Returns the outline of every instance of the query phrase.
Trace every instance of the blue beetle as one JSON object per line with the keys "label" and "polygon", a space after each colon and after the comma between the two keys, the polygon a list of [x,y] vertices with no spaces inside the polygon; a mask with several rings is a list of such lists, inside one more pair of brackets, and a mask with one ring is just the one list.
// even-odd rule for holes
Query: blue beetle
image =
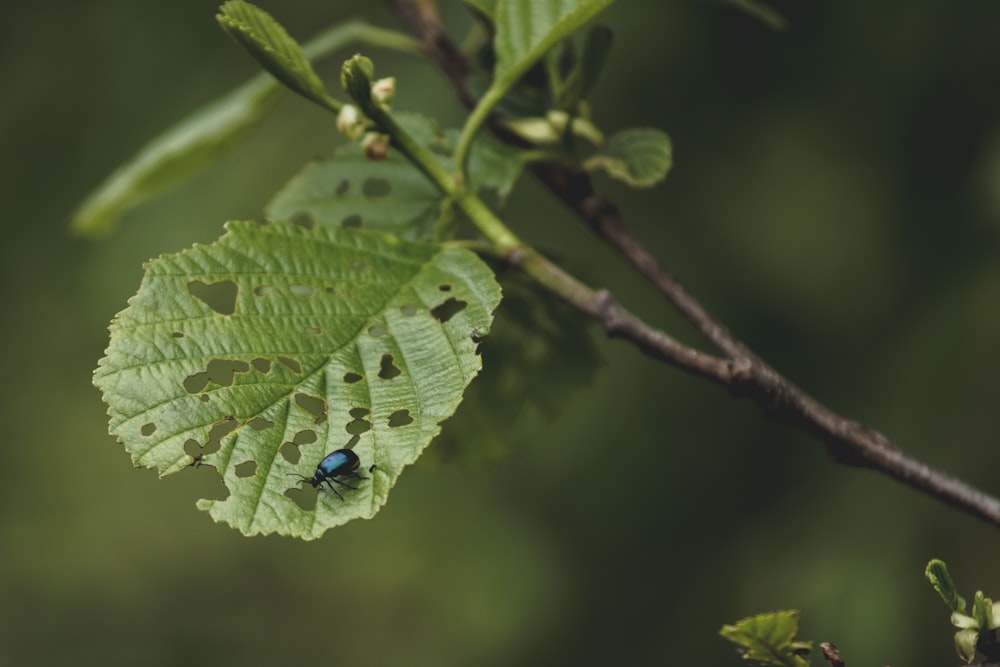
{"label": "blue beetle", "polygon": [[358,487],[350,485],[338,478],[343,477],[352,477],[357,479],[364,480],[369,478],[360,475],[356,471],[360,464],[358,456],[351,449],[339,449],[332,452],[320,461],[312,478],[295,473],[287,473],[290,475],[299,477],[302,481],[307,482],[318,489],[324,481],[332,492],[343,501],[343,497],[334,486],[333,482],[358,491]]}

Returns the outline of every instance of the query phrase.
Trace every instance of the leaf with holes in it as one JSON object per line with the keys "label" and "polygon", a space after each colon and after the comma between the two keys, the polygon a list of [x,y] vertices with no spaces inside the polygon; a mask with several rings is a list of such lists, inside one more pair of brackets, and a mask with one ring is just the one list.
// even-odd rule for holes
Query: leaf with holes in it
{"label": "leaf with holes in it", "polygon": [[[367,159],[357,145],[351,144],[339,148],[331,159],[311,162],[275,195],[264,209],[269,218],[277,220],[307,220],[320,224],[387,231],[409,240],[426,241],[434,239],[443,195],[422,173],[394,151],[386,160]],[[501,208],[524,167],[519,153],[492,139],[484,138],[474,145],[470,154],[469,177],[476,192],[496,208]],[[433,151],[447,167],[458,131],[440,132],[432,119],[417,114],[401,112],[396,118],[415,139]]]}
{"label": "leaf with holes in it", "polygon": [[312,162],[290,181],[268,204],[265,210],[268,217],[278,220],[308,219],[318,224],[389,231],[409,240],[428,240],[432,238],[441,196],[437,189],[405,159],[393,153],[387,160],[370,161],[359,150],[343,150],[334,159]]}
{"label": "leaf with holes in it", "polygon": [[[501,293],[488,266],[468,250],[407,242],[379,234],[319,225],[309,228],[289,223],[231,222],[220,240],[150,261],[138,293],[112,323],[110,345],[94,376],[109,408],[110,432],[121,440],[137,465],[157,469],[163,476],[199,462],[219,469],[229,495],[224,500],[200,500],[198,506],[248,535],[275,533],[312,539],[353,518],[371,518],[384,503],[401,470],[416,459],[460,402],[465,388],[482,366],[476,346],[489,327]],[[318,494],[293,475],[311,477],[324,456],[340,448],[351,448],[361,460],[357,473],[368,479],[344,479],[358,490],[337,485],[343,500],[322,486]]]}

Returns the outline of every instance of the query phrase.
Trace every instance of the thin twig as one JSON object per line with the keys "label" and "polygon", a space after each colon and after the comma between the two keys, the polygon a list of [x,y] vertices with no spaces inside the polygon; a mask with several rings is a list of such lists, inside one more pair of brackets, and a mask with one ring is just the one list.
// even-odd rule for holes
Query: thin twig
{"label": "thin twig", "polygon": [[[837,462],[877,470],[958,509],[1000,527],[1000,500],[946,475],[904,454],[882,434],[833,412],[783,377],[736,338],[668,273],[642,245],[629,234],[615,205],[594,191],[588,175],[551,164],[533,165],[533,172],[553,193],[621,254],[722,356],[716,357],[698,351],[653,328],[621,306],[609,292],[590,289],[529,248],[520,248],[505,259],[533,277],[536,281],[600,323],[608,335],[630,341],[648,355],[727,388],[735,396],[751,398],[769,417],[800,429],[820,439]],[[461,102],[470,109],[476,103],[464,81],[468,67],[443,30],[433,0],[389,0],[389,4],[420,40],[426,53],[437,63],[452,84]]]}

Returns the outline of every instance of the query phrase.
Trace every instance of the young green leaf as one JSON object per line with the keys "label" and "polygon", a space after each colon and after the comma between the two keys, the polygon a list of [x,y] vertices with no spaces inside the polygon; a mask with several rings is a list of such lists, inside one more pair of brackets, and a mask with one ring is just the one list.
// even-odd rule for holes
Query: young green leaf
{"label": "young green leaf", "polygon": [[636,188],[651,187],[665,178],[672,165],[672,145],[668,135],[660,130],[652,128],[632,128],[612,135],[600,150],[585,161],[584,168],[589,171],[603,169],[612,177]]}
{"label": "young green leaf", "polygon": [[497,59],[492,87],[501,87],[507,89],[540,58],[559,42],[569,37],[587,22],[611,4],[611,0],[499,0],[496,9],[496,33],[494,44]]}
{"label": "young green leaf", "polygon": [[473,137],[490,112],[522,75],[556,44],[567,38],[611,4],[612,0],[497,0],[495,11],[495,26],[494,49],[496,57],[492,83],[469,118],[463,130],[456,153],[457,165],[464,170]]}
{"label": "young green leaf", "polygon": [[794,641],[798,630],[798,622],[799,610],[788,610],[757,615],[743,619],[735,624],[723,626],[719,633],[725,638],[737,644],[744,658],[769,665],[778,665],[788,667],[806,667],[810,663],[802,656],[811,650],[812,642]]}
{"label": "young green leaf", "polygon": [[340,110],[341,103],[329,96],[314,69],[299,45],[268,13],[243,0],[229,0],[221,6],[217,19],[222,28],[242,46],[266,69],[285,86],[313,102],[336,113]]}
{"label": "young green leaf", "polygon": [[[169,475],[196,461],[218,468],[229,494],[224,500],[201,500],[199,507],[248,535],[275,533],[312,539],[353,518],[371,518],[383,504],[404,466],[413,463],[461,401],[465,388],[481,367],[476,345],[488,330],[501,293],[489,268],[471,252],[323,225],[306,228],[290,223],[233,222],[220,240],[149,262],[140,290],[112,323],[110,345],[93,379],[109,408],[111,433],[123,442],[136,464]],[[293,473],[310,477],[326,453],[350,446],[361,459],[364,481],[352,482],[359,490],[343,489],[343,501],[327,491],[301,491]]]}
{"label": "young green leaf", "polygon": [[74,214],[71,223],[72,230],[83,235],[94,236],[109,233],[123,212],[178,183],[215,161],[220,155],[244,140],[273,106],[282,91],[271,77],[262,74],[180,121],[147,144],[135,157],[111,174],[81,205]]}
{"label": "young green leaf", "polygon": [[964,613],[966,609],[966,601],[959,595],[945,563],[938,559],[932,559],[925,568],[925,575],[948,607],[955,612]]}

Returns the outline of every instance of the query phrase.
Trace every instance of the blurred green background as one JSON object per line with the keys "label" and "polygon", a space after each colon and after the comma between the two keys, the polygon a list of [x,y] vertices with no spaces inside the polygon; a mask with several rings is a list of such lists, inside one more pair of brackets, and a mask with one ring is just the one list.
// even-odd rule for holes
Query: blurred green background
{"label": "blurred green background", "polygon": [[[71,238],[66,229],[73,207],[110,171],[162,128],[257,71],[213,21],[216,2],[54,1],[6,6],[0,42],[2,194],[8,208],[2,252],[5,447],[0,482],[0,665],[262,665],[285,661],[349,665],[737,665],[741,661],[716,633],[721,624],[769,609],[803,607],[802,636],[838,643],[850,664],[956,664],[946,610],[921,574],[929,557],[945,558],[966,597],[978,587],[1000,597],[999,532],[883,477],[834,465],[817,442],[763,419],[755,407],[591,332],[605,362],[589,383],[567,395],[562,409],[528,407],[503,433],[471,410],[460,411],[445,431],[489,456],[431,457],[404,475],[378,519],[337,528],[316,543],[244,537],[195,510],[194,501],[217,488],[210,468],[193,469],[166,479],[133,468],[123,448],[108,437],[104,409],[89,377],[106,343],[105,325],[138,287],[143,260],[217,238],[226,219],[252,217],[307,158],[328,153],[337,141],[330,116],[289,95],[252,139],[201,177],[128,215],[119,231],[101,242]],[[716,314],[775,366],[824,402],[883,431],[917,457],[1000,495],[1000,418],[995,407],[1000,364],[1000,3],[959,0],[887,0],[878,3],[776,2],[790,29],[777,34],[727,6],[707,0],[673,0],[661,3],[619,3],[605,15],[618,37],[605,77],[595,92],[595,117],[609,131],[636,124],[663,127],[674,139],[676,166],[665,186],[638,194],[602,180],[636,235]],[[693,336],[625,265],[527,180],[510,206],[510,223],[529,240],[557,251],[592,284],[610,287],[627,306],[688,341]],[[462,115],[442,79],[429,65],[374,51],[378,72],[399,77],[398,108],[424,111],[455,124]],[[380,3],[263,2],[300,39],[349,16],[397,25]],[[484,345],[485,376],[513,359]],[[446,19],[460,29],[469,23],[459,2],[446,2]],[[335,80],[337,58],[321,70]]]}

